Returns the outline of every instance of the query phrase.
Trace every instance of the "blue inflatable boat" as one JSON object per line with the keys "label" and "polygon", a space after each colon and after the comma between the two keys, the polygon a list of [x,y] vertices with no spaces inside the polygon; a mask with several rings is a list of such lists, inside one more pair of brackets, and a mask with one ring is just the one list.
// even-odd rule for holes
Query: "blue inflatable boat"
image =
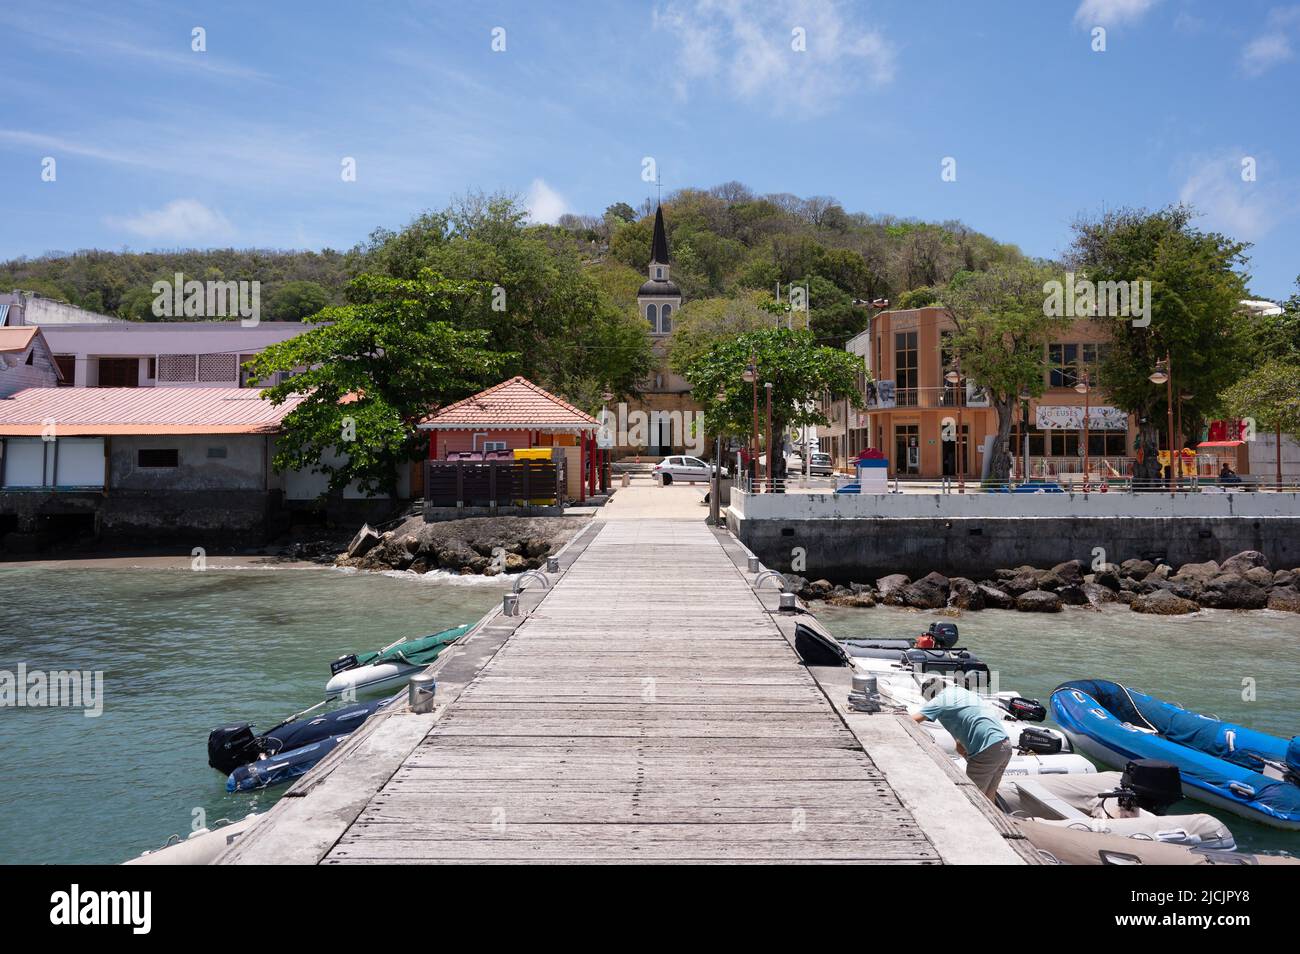
{"label": "blue inflatable boat", "polygon": [[384,699],[361,703],[355,703],[323,713],[310,715],[312,710],[290,717],[262,735],[255,735],[248,722],[218,727],[210,732],[208,743],[209,765],[228,775],[227,790],[232,792],[264,787],[288,781],[303,774],[316,764],[344,738],[392,700]]}
{"label": "blue inflatable boat", "polygon": [[237,768],[228,777],[226,787],[228,792],[245,791],[263,788],[287,782],[304,774],[317,764],[340,743],[346,739],[348,735],[336,735],[275,755],[266,757]]}
{"label": "blue inflatable boat", "polygon": [[1185,795],[1270,826],[1300,831],[1300,736],[1287,740],[1190,712],[1176,705],[1106,680],[1077,680],[1059,685],[1050,696],[1053,716],[1077,749],[1110,767],[1122,770],[1131,759],[1159,759],[1179,767]]}

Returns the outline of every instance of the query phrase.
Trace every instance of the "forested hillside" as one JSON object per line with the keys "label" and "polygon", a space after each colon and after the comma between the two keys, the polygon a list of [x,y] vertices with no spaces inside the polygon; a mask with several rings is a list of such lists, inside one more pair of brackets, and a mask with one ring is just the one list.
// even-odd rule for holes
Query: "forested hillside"
{"label": "forested hillside", "polygon": [[[841,340],[856,331],[864,313],[851,305],[852,299],[899,298],[905,292],[943,283],[958,269],[982,269],[993,263],[1021,258],[1019,250],[954,222],[926,223],[889,216],[848,212],[830,197],[801,198],[787,194],[757,195],[737,182],[706,190],[684,189],[663,197],[676,279],[688,300],[750,297],[749,292],[772,292],[778,282],[807,284],[816,327],[822,337]],[[195,250],[124,252],[93,250],[0,262],[0,289],[21,288],[87,308],[137,320],[151,320],[152,283],[183,271],[186,278],[261,281],[263,319],[300,320],[326,305],[343,303],[343,288],[354,275],[374,269],[400,273],[403,249],[418,260],[429,247],[430,228],[438,233],[437,243],[456,230],[446,211],[422,215],[401,231],[378,230],[349,251]],[[599,216],[564,216],[558,226],[535,226],[534,233],[557,255],[576,254],[618,306],[629,307],[643,278],[650,244],[653,207],[648,201],[638,209],[619,201]],[[466,263],[438,256],[438,265],[453,269]],[[475,267],[473,277],[492,278]]]}

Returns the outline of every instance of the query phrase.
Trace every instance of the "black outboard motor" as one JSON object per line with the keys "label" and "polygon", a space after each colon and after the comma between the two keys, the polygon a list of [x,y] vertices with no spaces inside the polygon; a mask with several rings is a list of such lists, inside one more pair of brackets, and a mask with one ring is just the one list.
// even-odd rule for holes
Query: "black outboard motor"
{"label": "black outboard motor", "polygon": [[1059,754],[1063,748],[1061,738],[1047,730],[1031,727],[1024,727],[1021,732],[1017,745],[1018,751],[1025,754],[1050,755]]}
{"label": "black outboard motor", "polygon": [[237,768],[256,760],[262,752],[260,741],[254,734],[250,723],[245,722],[218,727],[210,732],[208,742],[208,764],[227,776]]}
{"label": "black outboard motor", "polygon": [[957,645],[958,637],[958,629],[955,624],[947,622],[932,622],[929,626],[927,633],[934,641],[936,649],[951,649]]}
{"label": "black outboard motor", "polygon": [[1179,767],[1171,763],[1154,759],[1139,759],[1128,762],[1121,777],[1120,789],[1132,792],[1138,806],[1158,815],[1162,814],[1183,797]]}

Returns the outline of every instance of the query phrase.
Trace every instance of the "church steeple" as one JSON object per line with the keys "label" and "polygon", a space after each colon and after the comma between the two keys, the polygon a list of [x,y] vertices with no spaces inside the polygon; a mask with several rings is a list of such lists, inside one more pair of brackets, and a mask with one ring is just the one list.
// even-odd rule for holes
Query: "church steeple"
{"label": "church steeple", "polygon": [[650,264],[669,265],[669,253],[665,227],[661,206],[657,206],[654,227]]}
{"label": "church steeple", "polygon": [[666,335],[671,332],[673,317],[682,300],[680,288],[669,278],[669,252],[662,208],[657,206],[655,219],[650,262],[648,268],[648,280],[638,289],[638,305],[643,316],[647,321],[653,335]]}

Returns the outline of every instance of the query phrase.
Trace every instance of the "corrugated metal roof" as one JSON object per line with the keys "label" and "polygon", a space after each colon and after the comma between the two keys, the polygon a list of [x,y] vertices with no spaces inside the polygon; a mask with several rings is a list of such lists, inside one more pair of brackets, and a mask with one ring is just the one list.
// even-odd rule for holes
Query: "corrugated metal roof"
{"label": "corrugated metal roof", "polygon": [[419,428],[427,430],[455,430],[475,428],[514,429],[588,429],[600,426],[597,420],[523,377],[517,376],[438,411],[420,423]]}
{"label": "corrugated metal roof", "polygon": [[260,389],[213,388],[62,388],[28,388],[0,400],[0,436],[39,436],[52,423],[58,436],[122,435],[251,434],[277,432],[283,419],[303,399],[295,394],[279,406],[261,398]]}
{"label": "corrugated metal roof", "polygon": [[13,353],[25,351],[39,330],[37,326],[14,326],[12,327],[0,327],[0,353]]}

